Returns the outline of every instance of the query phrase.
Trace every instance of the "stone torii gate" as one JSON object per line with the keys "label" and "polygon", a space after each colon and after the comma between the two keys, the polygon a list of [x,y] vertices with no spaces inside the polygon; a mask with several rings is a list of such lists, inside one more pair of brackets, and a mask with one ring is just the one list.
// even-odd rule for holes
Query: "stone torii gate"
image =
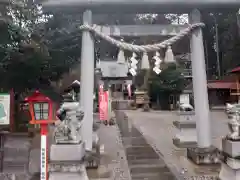
{"label": "stone torii gate", "polygon": [[[64,10],[71,8],[71,10],[75,9],[83,12],[82,41],[81,64],[81,103],[85,114],[83,126],[83,138],[86,144],[86,149],[91,151],[92,147],[93,102],[92,99],[94,83],[94,41],[91,33],[95,33],[104,39],[124,50],[126,49],[135,52],[143,52],[154,51],[171,46],[176,41],[181,38],[180,35],[187,35],[191,33],[190,38],[190,44],[192,65],[193,83],[197,131],[197,141],[198,147],[189,150],[189,154],[196,157],[192,159],[209,157],[216,151],[212,147],[208,99],[206,73],[204,50],[201,26],[201,10],[212,12],[217,11],[229,10],[231,8],[240,7],[240,1],[234,0],[146,0],[63,0],[46,0],[43,4],[45,10],[53,11]],[[178,26],[173,33],[168,30],[170,25],[162,26],[130,26],[102,27],[98,28],[92,24],[92,17],[93,13],[117,13],[115,12],[124,13],[189,13],[189,22],[194,26],[189,26],[185,33],[181,32],[185,27]],[[132,35],[159,35],[159,33],[163,33],[163,31],[176,36],[178,39],[161,43],[156,46],[141,46],[129,45],[125,43],[115,42],[109,36]],[[132,29],[134,29],[135,33],[132,33]],[[174,29],[172,25],[171,30]]]}

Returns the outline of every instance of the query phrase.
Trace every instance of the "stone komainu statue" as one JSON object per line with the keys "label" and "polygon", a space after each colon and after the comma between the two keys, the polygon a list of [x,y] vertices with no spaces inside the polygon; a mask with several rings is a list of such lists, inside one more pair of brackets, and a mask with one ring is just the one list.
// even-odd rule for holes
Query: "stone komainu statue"
{"label": "stone komainu statue", "polygon": [[227,138],[232,140],[236,140],[240,141],[240,113],[237,109],[234,114],[230,120],[228,124],[229,130],[230,130],[230,134],[228,134]]}
{"label": "stone komainu statue", "polygon": [[64,102],[61,106],[57,112],[57,116],[60,120],[61,122],[60,124],[56,126],[54,134],[54,139],[56,143],[80,143],[81,139],[81,131],[80,133],[82,123],[80,122],[82,121],[84,117],[84,113],[80,107],[78,102]]}

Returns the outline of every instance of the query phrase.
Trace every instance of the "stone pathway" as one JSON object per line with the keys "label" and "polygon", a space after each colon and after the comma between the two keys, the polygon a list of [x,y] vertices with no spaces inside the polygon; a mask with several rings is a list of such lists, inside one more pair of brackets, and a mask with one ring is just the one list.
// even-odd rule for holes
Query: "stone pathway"
{"label": "stone pathway", "polygon": [[[191,180],[191,177],[205,177],[214,178],[218,176],[219,170],[219,166],[209,167],[202,167],[197,166],[189,161],[186,157],[186,149],[179,149],[175,147],[172,143],[172,139],[177,131],[171,123],[179,117],[177,115],[171,112],[152,112],[130,111],[125,111],[126,114],[133,123],[136,128],[143,134],[146,139],[154,148],[164,160],[168,166],[177,177],[184,179],[183,177],[189,177]],[[212,132],[212,137],[213,145],[221,149],[221,137],[228,133],[227,118],[225,114],[221,112],[211,112]]]}
{"label": "stone pathway", "polygon": [[104,150],[101,154],[101,157],[100,164],[99,168],[94,170],[87,170],[88,175],[90,180],[131,180],[130,174],[127,163],[126,156],[122,143],[119,136],[119,130],[117,126],[106,126],[102,124],[101,124],[99,129],[98,132],[100,140],[100,142],[103,146],[101,147],[102,151],[104,146]]}
{"label": "stone pathway", "polygon": [[124,115],[124,114],[120,112],[118,113],[117,114],[117,123],[119,127],[123,143],[127,157],[127,159],[132,180],[175,180],[175,178],[171,171],[168,168],[163,160],[147,142],[140,132],[133,126],[131,124],[128,120]]}

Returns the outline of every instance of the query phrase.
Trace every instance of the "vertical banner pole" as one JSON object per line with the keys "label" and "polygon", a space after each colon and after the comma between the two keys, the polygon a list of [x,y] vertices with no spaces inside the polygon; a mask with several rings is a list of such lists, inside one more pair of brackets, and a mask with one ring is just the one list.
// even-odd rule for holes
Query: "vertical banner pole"
{"label": "vertical banner pole", "polygon": [[48,180],[48,160],[47,155],[48,157],[47,143],[48,127],[48,125],[46,124],[41,124],[41,160],[40,158],[41,162],[41,169],[40,180]]}
{"label": "vertical banner pole", "polygon": [[15,90],[11,89],[10,94],[10,110],[9,108],[10,114],[10,132],[14,132],[15,130],[15,124],[14,121],[15,123],[14,119],[15,105],[14,101],[15,99],[14,95],[14,91]]}
{"label": "vertical banner pole", "polygon": [[108,121],[110,121],[112,117],[112,113],[111,102],[112,101],[111,96],[111,91],[109,87],[108,92]]}
{"label": "vertical banner pole", "polygon": [[104,102],[105,106],[104,104],[104,110],[105,120],[108,121],[109,121],[109,104],[108,106],[109,102],[109,98],[108,94],[109,96],[108,90],[104,92]]}
{"label": "vertical banner pole", "polygon": [[103,86],[101,85],[99,85],[99,92],[97,93],[99,93],[98,97],[99,105],[99,118],[100,120],[104,120],[103,115],[103,111],[102,106],[104,93],[103,92]]}
{"label": "vertical banner pole", "polygon": [[109,100],[110,102],[109,90],[109,88],[106,92],[106,95],[107,99],[106,97],[107,101],[106,99],[107,105],[107,117],[108,123],[110,120],[111,115],[110,112],[110,108],[109,104],[110,106]]}

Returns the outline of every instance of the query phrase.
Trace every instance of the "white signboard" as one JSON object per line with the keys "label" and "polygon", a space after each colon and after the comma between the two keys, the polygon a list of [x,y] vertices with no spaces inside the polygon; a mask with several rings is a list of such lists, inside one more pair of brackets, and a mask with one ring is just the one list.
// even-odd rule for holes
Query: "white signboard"
{"label": "white signboard", "polygon": [[3,94],[0,93],[0,125],[9,125],[10,123],[10,94],[5,94],[1,93]]}
{"label": "white signboard", "polygon": [[180,104],[190,104],[189,94],[181,94],[180,97]]}
{"label": "white signboard", "polygon": [[41,135],[41,171],[40,180],[46,180],[47,178],[47,148],[46,150],[47,146],[46,144],[47,142],[46,135]]}

